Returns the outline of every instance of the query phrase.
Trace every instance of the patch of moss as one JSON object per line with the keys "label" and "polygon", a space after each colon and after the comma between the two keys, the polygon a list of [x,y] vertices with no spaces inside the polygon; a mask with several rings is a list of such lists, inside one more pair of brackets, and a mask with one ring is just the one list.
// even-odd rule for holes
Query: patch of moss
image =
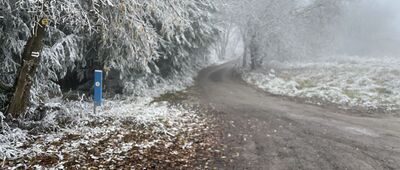
{"label": "patch of moss", "polygon": [[385,88],[375,88],[375,91],[379,94],[392,94],[392,91],[389,90]]}
{"label": "patch of moss", "polygon": [[377,85],[382,85],[386,82],[385,81],[381,79],[375,79],[377,78],[373,79]]}
{"label": "patch of moss", "polygon": [[355,82],[353,81],[355,80],[350,79],[346,80],[346,83],[349,84],[354,84]]}
{"label": "patch of moss", "polygon": [[358,98],[360,94],[359,93],[358,91],[354,90],[345,89],[343,92],[344,94],[350,98],[355,99],[353,98]]}
{"label": "patch of moss", "polygon": [[303,89],[315,87],[315,85],[312,80],[307,79],[305,80],[301,80],[296,82],[299,84],[297,88],[299,89]]}
{"label": "patch of moss", "polygon": [[391,70],[390,73],[394,75],[399,75],[400,73],[400,71],[398,70]]}
{"label": "patch of moss", "polygon": [[282,72],[279,76],[281,78],[287,81],[292,80],[290,79],[294,76],[286,72]]}

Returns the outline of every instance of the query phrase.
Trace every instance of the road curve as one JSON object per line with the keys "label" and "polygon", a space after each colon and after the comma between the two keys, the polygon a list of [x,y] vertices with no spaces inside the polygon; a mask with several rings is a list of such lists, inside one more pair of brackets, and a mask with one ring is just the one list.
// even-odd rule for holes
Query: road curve
{"label": "road curve", "polygon": [[213,108],[223,135],[222,142],[227,145],[226,153],[233,160],[227,165],[221,165],[220,169],[341,169],[377,170],[382,169],[400,169],[400,119],[393,117],[376,118],[357,116],[343,111],[299,103],[268,94],[243,82],[234,71],[234,63],[228,63],[219,66],[215,66],[202,70],[197,79],[197,85],[202,103]]}

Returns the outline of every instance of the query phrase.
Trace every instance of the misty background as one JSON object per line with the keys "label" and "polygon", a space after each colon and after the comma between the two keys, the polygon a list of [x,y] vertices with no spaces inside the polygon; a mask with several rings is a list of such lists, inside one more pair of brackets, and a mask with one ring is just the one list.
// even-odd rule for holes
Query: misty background
{"label": "misty background", "polygon": [[[223,20],[226,22],[224,26],[224,32],[230,34],[230,40],[227,46],[226,54],[218,54],[222,56],[235,58],[241,56],[237,53],[243,53],[243,62],[253,59],[257,63],[264,63],[270,60],[277,60],[281,61],[290,60],[299,60],[332,57],[339,55],[344,55],[368,57],[381,57],[386,56],[397,57],[400,51],[400,1],[394,0],[338,0],[334,1],[326,0],[293,0],[271,1],[256,0],[242,1],[231,0],[222,2]],[[249,49],[256,46],[256,51]]]}
{"label": "misty background", "polygon": [[243,52],[241,67],[244,73],[243,79],[247,82],[276,95],[293,96],[299,97],[308,102],[320,105],[328,103],[337,105],[344,108],[360,109],[367,112],[372,111],[391,112],[400,110],[400,18],[400,1],[394,0],[282,0],[278,1],[270,0],[247,0],[251,5],[233,0],[225,3],[232,5],[233,9],[231,13],[227,9],[227,16],[236,16],[232,20],[239,29],[242,36],[243,46]]}
{"label": "misty background", "polygon": [[337,52],[352,55],[383,56],[398,56],[400,48],[399,49],[400,41],[400,1],[396,0],[358,0],[351,3],[344,9],[343,16],[341,16],[337,26],[338,32],[335,33],[336,39],[335,45],[338,47]]}

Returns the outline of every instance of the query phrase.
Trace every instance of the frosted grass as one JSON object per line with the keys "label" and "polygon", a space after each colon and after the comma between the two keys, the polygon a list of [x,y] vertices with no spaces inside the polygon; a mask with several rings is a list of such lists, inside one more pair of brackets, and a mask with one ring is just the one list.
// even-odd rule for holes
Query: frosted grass
{"label": "frosted grass", "polygon": [[400,109],[400,59],[388,57],[375,58],[371,57],[343,56],[338,56],[332,58],[320,59],[319,61],[301,62],[282,62],[272,61],[265,65],[266,69],[245,73],[243,76],[244,80],[274,94],[287,96],[304,98],[309,102],[316,104],[321,104],[332,103],[337,104],[344,108],[349,108],[360,107],[364,109],[373,110],[396,111]]}

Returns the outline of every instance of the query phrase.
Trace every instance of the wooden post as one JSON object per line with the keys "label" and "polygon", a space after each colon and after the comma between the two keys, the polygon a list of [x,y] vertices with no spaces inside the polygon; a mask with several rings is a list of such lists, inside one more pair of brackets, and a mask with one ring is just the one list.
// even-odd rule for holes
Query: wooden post
{"label": "wooden post", "polygon": [[20,115],[26,111],[27,104],[29,101],[31,87],[35,77],[36,71],[40,61],[40,53],[42,49],[42,41],[45,35],[45,29],[48,23],[47,18],[42,18],[39,23],[35,27],[34,34],[28,40],[24,48],[22,55],[22,66],[19,72],[17,80],[15,84],[15,90],[11,99],[7,112],[9,114],[14,118],[18,118]]}

